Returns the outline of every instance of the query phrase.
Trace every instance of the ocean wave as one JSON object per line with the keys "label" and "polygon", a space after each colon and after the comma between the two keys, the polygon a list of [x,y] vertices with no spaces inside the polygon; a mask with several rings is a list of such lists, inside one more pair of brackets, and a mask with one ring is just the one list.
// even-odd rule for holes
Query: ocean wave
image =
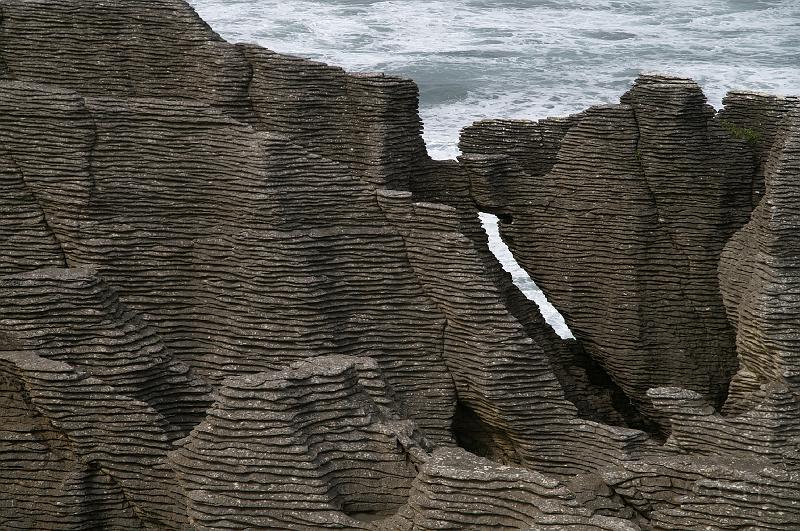
{"label": "ocean wave", "polygon": [[273,0],[193,0],[189,1],[220,35],[234,42],[256,42],[273,50],[317,59],[358,71],[382,71],[413,78],[419,83],[426,142],[434,158],[451,158],[457,155],[458,130],[476,120],[493,117],[533,119],[576,112],[593,104],[615,102],[640,71],[660,71],[693,78],[703,87],[711,104],[718,108],[727,90],[743,89],[792,94],[800,85],[800,67],[795,53],[800,43],[800,4],[793,0],[766,2],[751,0],[665,0],[661,2],[608,0],[545,1],[529,0],[488,1],[484,0],[312,0],[284,2]]}

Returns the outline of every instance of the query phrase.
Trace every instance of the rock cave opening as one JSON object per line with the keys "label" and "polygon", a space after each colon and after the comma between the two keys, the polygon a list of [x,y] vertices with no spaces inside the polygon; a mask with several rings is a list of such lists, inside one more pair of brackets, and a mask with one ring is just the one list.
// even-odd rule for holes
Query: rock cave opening
{"label": "rock cave opening", "polygon": [[484,423],[479,416],[470,406],[459,400],[456,405],[452,428],[458,446],[477,456],[487,458],[493,461],[505,464],[520,464],[515,445],[508,435]]}

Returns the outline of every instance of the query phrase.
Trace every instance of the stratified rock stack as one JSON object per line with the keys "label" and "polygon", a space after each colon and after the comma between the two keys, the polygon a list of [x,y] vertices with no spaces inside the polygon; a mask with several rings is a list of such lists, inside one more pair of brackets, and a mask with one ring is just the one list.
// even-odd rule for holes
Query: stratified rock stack
{"label": "stratified rock stack", "polygon": [[[799,124],[793,100],[733,92],[716,116],[694,82],[643,75],[619,105],[596,107],[571,117],[530,122],[506,120],[480,122],[464,131],[460,161],[432,161],[425,152],[413,81],[379,74],[352,74],[328,65],[222,40],[182,0],[0,2],[0,527],[10,529],[553,529],[796,529],[800,522],[798,482],[797,329]],[[499,214],[512,251],[564,314],[578,340],[559,339],[492,256],[478,219],[478,207]]]}
{"label": "stratified rock stack", "polygon": [[213,107],[241,117],[247,116],[246,93],[251,68],[240,52],[216,35],[185,2],[174,0],[133,0],[111,4],[96,0],[81,2],[55,2],[51,0],[20,1],[4,0],[0,4],[0,43],[3,77],[62,87],[83,95],[122,98],[173,97],[201,101]]}
{"label": "stratified rock stack", "polygon": [[676,384],[700,392],[720,405],[735,364],[734,334],[725,315],[715,276],[719,255],[727,238],[747,221],[751,207],[752,157],[747,144],[731,136],[714,117],[697,85],[683,80],[644,75],[623,99],[622,105],[595,107],[567,120],[544,120],[536,124],[480,122],[463,133],[464,166],[477,184],[476,200],[510,216],[514,222],[502,225],[502,233],[515,255],[559,310],[586,351],[602,365],[642,412],[668,429],[646,397],[648,388]]}
{"label": "stratified rock stack", "polygon": [[[620,429],[578,419],[575,406],[566,400],[549,360],[540,346],[527,337],[524,328],[503,306],[503,294],[486,279],[480,256],[468,238],[459,232],[455,208],[431,203],[412,203],[409,192],[384,191],[379,193],[381,204],[390,220],[400,227],[407,246],[411,263],[429,294],[447,318],[443,356],[453,376],[459,400],[454,427],[462,446],[503,463],[521,464],[560,475],[593,470],[615,462],[629,449],[642,442],[642,434],[633,430]],[[536,400],[521,409],[519,397],[538,396]],[[488,329],[503,332],[490,335],[481,332]]]}
{"label": "stratified rock stack", "polygon": [[3,440],[16,452],[27,450],[13,465],[2,468],[2,498],[11,502],[0,513],[0,522],[4,528],[67,529],[106,525],[124,525],[166,528],[185,522],[182,506],[175,495],[174,473],[166,466],[166,453],[173,443],[201,419],[210,400],[208,388],[193,378],[188,368],[176,362],[155,333],[133,313],[120,305],[115,294],[96,276],[78,269],[42,269],[0,278],[3,313],[0,322],[0,372],[3,384]]}
{"label": "stratified rock stack", "polygon": [[718,114],[719,121],[733,136],[747,142],[752,146],[757,166],[756,176],[753,185],[753,207],[757,205],[763,196],[765,190],[764,175],[766,163],[777,136],[782,130],[791,111],[800,105],[800,97],[787,97],[756,93],[732,91],[723,100],[724,107]]}
{"label": "stratified rock stack", "polygon": [[368,527],[352,517],[380,519],[392,514],[405,504],[412,481],[417,474],[416,465],[426,455],[412,422],[398,418],[391,398],[376,363],[371,359],[330,356],[296,363],[282,372],[229,378],[219,388],[217,402],[208,410],[208,416],[170,457],[187,500],[190,523],[197,529],[235,528],[284,529],[324,527]]}
{"label": "stratified rock stack", "polygon": [[797,323],[800,312],[800,275],[797,270],[800,245],[800,196],[797,177],[800,172],[800,104],[784,121],[765,166],[765,196],[755,210],[749,223],[727,243],[720,266],[720,284],[729,317],[736,327],[740,367],[733,381],[729,407],[735,410],[742,409],[750,394],[769,382],[780,382],[796,394],[799,389],[798,354],[800,350],[800,328]]}
{"label": "stratified rock stack", "polygon": [[[78,442],[69,437],[57,422],[48,418],[52,411],[44,410],[38,399],[51,400],[65,418],[71,414],[102,424],[119,418],[108,412],[109,406],[116,406],[120,401],[111,396],[97,393],[100,381],[86,382],[66,364],[47,360],[30,353],[21,354],[4,351],[0,354],[0,401],[3,423],[0,432],[0,524],[7,529],[84,529],[88,528],[145,529],[145,523],[137,515],[118,484],[97,460],[88,463],[79,459],[82,453]],[[136,426],[132,422],[130,426],[152,432],[160,430],[155,416],[149,416],[144,404],[139,403],[127,412],[146,421]],[[68,385],[74,394],[69,398],[58,390]],[[96,417],[98,403],[92,397],[100,398],[104,412]],[[156,491],[165,505],[171,505],[171,500],[161,492]],[[128,448],[132,449],[143,441],[137,439],[129,441]],[[96,431],[92,435],[97,444],[101,439]],[[142,460],[142,451],[136,460]]]}
{"label": "stratified rock stack", "polygon": [[[0,241],[0,254],[3,258],[0,268],[0,275],[6,275],[42,267],[65,267],[66,263],[60,246],[46,220],[43,212],[34,195],[26,185],[22,171],[16,161],[5,147],[0,152],[0,233],[3,237]],[[7,139],[3,138],[4,147]]]}
{"label": "stratified rock stack", "polygon": [[409,503],[395,520],[396,529],[411,530],[444,529],[536,529],[569,530],[592,529],[612,531],[634,530],[639,527],[616,518],[594,515],[579,503],[572,492],[559,482],[532,471],[498,465],[459,449],[442,449],[436,451],[423,466],[412,487]]}
{"label": "stratified rock stack", "polygon": [[254,45],[238,45],[252,67],[252,77],[248,84],[248,96],[255,117],[254,128],[283,134],[305,148],[342,164],[366,182],[375,186],[406,190],[413,175],[430,163],[420,133],[422,124],[417,113],[418,89],[411,80],[391,76],[348,73],[337,67],[276,53]]}
{"label": "stratified rock stack", "polygon": [[41,269],[22,274],[0,277],[0,298],[4,312],[0,318],[0,330],[16,351],[29,351],[47,359],[69,363],[77,370],[104,381],[118,392],[148,403],[176,428],[176,434],[185,433],[204,417],[205,409],[210,402],[210,389],[193,378],[188,367],[176,361],[153,329],[145,325],[138,315],[119,304],[117,295],[99,278],[91,272],[79,269]]}
{"label": "stratified rock stack", "polygon": [[[444,320],[426,296],[407,262],[402,238],[386,220],[375,199],[375,191],[340,164],[312,155],[283,137],[259,132],[194,100],[82,98],[72,92],[68,102],[70,113],[52,113],[53,102],[67,99],[62,89],[54,89],[53,98],[25,102],[20,83],[0,81],[10,150],[36,193],[41,189],[44,214],[60,239],[68,264],[93,266],[119,293],[122,300],[157,329],[176,356],[209,380],[218,381],[228,375],[277,368],[311,355],[361,352],[378,358],[411,412],[421,410],[420,421],[439,440],[450,440],[449,427],[454,411],[453,386],[440,355]],[[65,161],[51,155],[68,141],[71,157]],[[420,379],[400,378],[408,369],[420,372]],[[24,143],[25,135],[39,135],[39,145]],[[37,85],[37,94],[51,90]]]}

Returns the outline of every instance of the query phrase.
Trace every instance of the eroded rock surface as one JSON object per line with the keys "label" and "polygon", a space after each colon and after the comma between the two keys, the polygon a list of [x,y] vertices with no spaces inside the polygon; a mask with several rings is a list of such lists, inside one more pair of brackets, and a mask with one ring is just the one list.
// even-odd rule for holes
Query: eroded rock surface
{"label": "eroded rock surface", "polygon": [[186,497],[191,523],[199,529],[240,527],[285,529],[335,526],[353,528],[363,527],[353,516],[370,515],[377,519],[393,514],[406,503],[411,483],[417,474],[416,465],[425,455],[423,448],[427,444],[410,421],[400,419],[394,410],[395,404],[375,362],[368,358],[331,356],[296,363],[281,372],[227,378],[218,390],[218,399],[208,411],[208,416],[173,453],[170,458]]}
{"label": "eroded rock surface", "polygon": [[[661,76],[641,76],[619,105],[596,107],[575,116],[531,122],[504,120],[480,122],[464,131],[460,161],[432,161],[424,150],[414,82],[391,76],[362,74],[221,39],[181,0],[123,2],[0,0],[0,526],[4,529],[606,529],[796,529],[800,524],[798,484],[797,304],[800,158],[797,100],[744,93],[729,94],[724,111],[715,115],[694,82]],[[477,218],[479,208],[499,214],[510,249],[567,319],[578,340],[560,340],[493,258]]]}
{"label": "eroded rock surface", "polygon": [[513,223],[502,225],[502,233],[521,265],[525,267],[565,318],[574,334],[594,359],[598,360],[643,414],[665,427],[645,394],[650,387],[680,385],[702,393],[719,405],[724,400],[728,382],[736,367],[733,328],[728,323],[717,284],[717,265],[724,241],[747,222],[750,212],[754,168],[749,144],[730,135],[719,123],[696,84],[680,79],[644,76],[623,96],[621,105],[595,107],[567,120],[544,120],[536,124],[482,122],[465,131],[462,146],[476,201],[511,216]]}
{"label": "eroded rock surface", "polygon": [[748,223],[727,242],[720,266],[720,285],[730,320],[736,327],[740,366],[733,382],[729,407],[740,410],[750,394],[769,382],[781,382],[794,392],[798,392],[798,350],[800,343],[800,279],[798,275],[798,259],[800,251],[800,194],[797,177],[800,172],[800,104],[784,120],[765,165],[765,194]]}

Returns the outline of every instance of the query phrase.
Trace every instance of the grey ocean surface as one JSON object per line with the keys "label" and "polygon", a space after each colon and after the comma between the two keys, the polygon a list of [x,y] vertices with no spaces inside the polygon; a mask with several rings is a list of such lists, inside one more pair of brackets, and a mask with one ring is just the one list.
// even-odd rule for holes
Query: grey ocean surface
{"label": "grey ocean surface", "polygon": [[[800,95],[800,0],[497,0],[189,0],[202,17],[222,36],[232,42],[254,42],[276,51],[316,59],[356,71],[379,71],[413,78],[420,86],[420,113],[425,126],[424,139],[433,158],[452,158],[458,155],[457,143],[460,129],[482,118],[517,118],[532,119],[576,113],[594,104],[616,102],[640,72],[663,72],[693,78],[702,86],[711,104],[719,109],[723,95],[730,90],[751,90]],[[544,298],[496,237],[496,219],[482,215],[493,249],[529,298]],[[550,321],[563,337],[570,335],[562,321]],[[548,305],[542,311],[549,320],[561,317]]]}
{"label": "grey ocean surface", "polygon": [[276,51],[317,59],[356,71],[378,71],[411,77],[419,84],[426,143],[433,158],[454,158],[459,129],[481,118],[540,118],[574,113],[594,104],[615,102],[641,71],[665,72],[694,78],[704,89],[711,104],[718,108],[727,90],[744,89],[790,94],[800,93],[800,0],[767,1],[747,0],[364,0],[188,0],[220,35],[232,42],[255,42]]}

